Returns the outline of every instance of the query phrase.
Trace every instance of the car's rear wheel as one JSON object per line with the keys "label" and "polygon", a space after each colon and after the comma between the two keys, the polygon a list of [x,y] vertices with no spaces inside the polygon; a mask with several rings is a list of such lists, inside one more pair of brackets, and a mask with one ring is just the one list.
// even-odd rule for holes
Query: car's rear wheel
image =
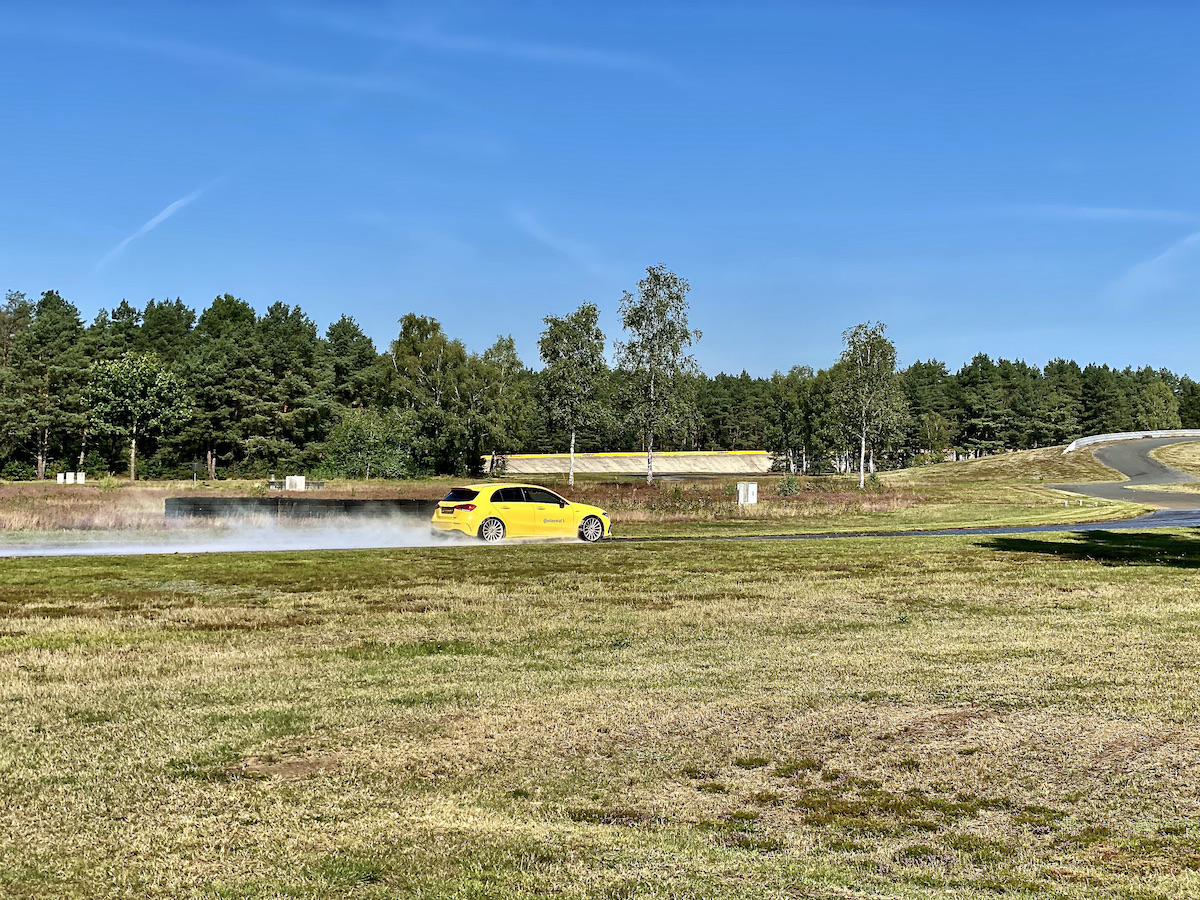
{"label": "car's rear wheel", "polygon": [[493,543],[501,541],[505,536],[506,530],[503,522],[497,518],[493,517],[489,517],[481,523],[478,534],[479,538],[485,542]]}
{"label": "car's rear wheel", "polygon": [[597,516],[588,516],[581,522],[579,530],[579,535],[582,540],[593,543],[600,541],[604,533],[604,527],[602,522]]}

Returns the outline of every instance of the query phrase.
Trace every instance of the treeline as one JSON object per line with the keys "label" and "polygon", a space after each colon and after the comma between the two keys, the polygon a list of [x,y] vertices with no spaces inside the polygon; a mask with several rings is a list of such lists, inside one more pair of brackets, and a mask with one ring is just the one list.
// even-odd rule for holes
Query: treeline
{"label": "treeline", "polygon": [[[478,473],[484,460],[521,452],[600,451],[659,449],[771,449],[782,468],[811,472],[852,470],[862,458],[875,467],[1063,443],[1086,434],[1147,428],[1200,427],[1200,385],[1166,370],[1123,370],[1056,359],[1042,368],[980,355],[955,373],[936,360],[854,381],[853,345],[827,370],[799,367],[767,378],[701,373],[683,352],[700,334],[686,328],[686,282],[657,266],[621,304],[626,339],[614,346],[617,365],[609,369],[594,307],[585,305],[569,317],[547,317],[538,371],[520,361],[510,336],[472,353],[430,317],[404,315],[396,339],[383,351],[346,315],[322,332],[299,307],[276,302],[261,315],[242,300],[223,294],[198,314],[178,299],[121,305],[85,324],[77,308],[53,290],[33,299],[11,291],[0,311],[0,478],[41,478],[60,470],[133,471],[144,477],[249,477],[296,472],[352,477],[405,477],[427,473]],[[884,399],[852,396],[854,390],[885,386]],[[880,327],[868,336],[890,349]]]}
{"label": "treeline", "polygon": [[[1108,366],[1057,359],[1042,367],[980,354],[954,373],[938,360],[915,362],[895,374],[906,407],[874,448],[878,464],[892,467],[1063,444],[1082,436],[1145,429],[1200,428],[1200,383],[1162,368],[1115,369]],[[706,380],[701,393],[699,446],[726,449],[766,448],[794,457],[797,469],[849,471],[844,413],[835,401],[839,367],[818,371],[803,366],[765,379],[721,374]]]}

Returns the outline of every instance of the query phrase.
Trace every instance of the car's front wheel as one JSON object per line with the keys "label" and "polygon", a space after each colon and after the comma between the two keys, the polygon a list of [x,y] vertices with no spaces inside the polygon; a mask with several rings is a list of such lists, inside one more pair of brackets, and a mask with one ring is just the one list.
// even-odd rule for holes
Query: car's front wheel
{"label": "car's front wheel", "polygon": [[479,538],[485,542],[493,543],[501,541],[505,536],[506,531],[504,523],[496,517],[489,517],[481,523],[478,534]]}
{"label": "car's front wheel", "polygon": [[582,540],[592,543],[600,541],[604,533],[604,527],[602,522],[597,516],[588,516],[581,522],[579,530],[579,535]]}

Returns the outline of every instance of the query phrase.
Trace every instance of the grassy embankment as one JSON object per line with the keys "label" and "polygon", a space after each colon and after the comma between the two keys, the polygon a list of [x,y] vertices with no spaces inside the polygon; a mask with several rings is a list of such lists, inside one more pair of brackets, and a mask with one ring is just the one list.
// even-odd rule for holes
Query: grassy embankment
{"label": "grassy embankment", "polygon": [[[1200,477],[1200,442],[1187,442],[1164,446],[1152,451],[1150,455],[1167,465],[1198,477]],[[1186,492],[1200,492],[1200,481],[1195,482],[1166,485],[1156,489]]]}
{"label": "grassy embankment", "polygon": [[[1058,448],[1051,448],[880,474],[866,491],[857,491],[857,478],[826,476],[800,479],[801,491],[791,496],[778,496],[779,475],[758,477],[760,503],[740,510],[735,501],[735,478],[661,479],[650,489],[639,479],[581,475],[572,489],[567,489],[565,476],[534,479],[579,500],[601,506],[612,514],[618,536],[646,536],[670,534],[738,534],[872,530],[886,531],[1101,520],[1128,517],[1142,511],[1143,507],[1075,497],[1045,486],[1058,483],[1120,480],[1085,451],[1064,457]],[[0,528],[31,530],[71,528],[161,528],[162,501],[169,495],[195,493],[266,494],[262,482],[223,482],[193,487],[191,482],[153,482],[132,486],[111,480],[102,485],[67,487],[55,485],[11,485],[0,487]],[[406,482],[331,482],[319,497],[441,497],[449,486],[464,480],[440,478]],[[175,521],[171,527],[186,527],[188,523]]]}
{"label": "grassy embankment", "polygon": [[825,542],[528,546],[339,553],[4,560],[0,573],[0,892],[5,897],[748,897],[1175,898],[1200,894],[1200,589],[1200,538],[1187,532],[1027,537],[852,539]]}

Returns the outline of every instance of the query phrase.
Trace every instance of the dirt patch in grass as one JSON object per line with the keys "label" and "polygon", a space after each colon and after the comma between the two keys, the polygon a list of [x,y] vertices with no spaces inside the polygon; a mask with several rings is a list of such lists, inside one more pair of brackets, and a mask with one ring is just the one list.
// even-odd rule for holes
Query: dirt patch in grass
{"label": "dirt patch in grass", "polygon": [[344,755],[334,753],[299,757],[278,758],[271,756],[266,758],[251,756],[243,760],[230,770],[230,775],[254,778],[274,778],[282,780],[297,780],[315,776],[340,773],[345,761]]}

